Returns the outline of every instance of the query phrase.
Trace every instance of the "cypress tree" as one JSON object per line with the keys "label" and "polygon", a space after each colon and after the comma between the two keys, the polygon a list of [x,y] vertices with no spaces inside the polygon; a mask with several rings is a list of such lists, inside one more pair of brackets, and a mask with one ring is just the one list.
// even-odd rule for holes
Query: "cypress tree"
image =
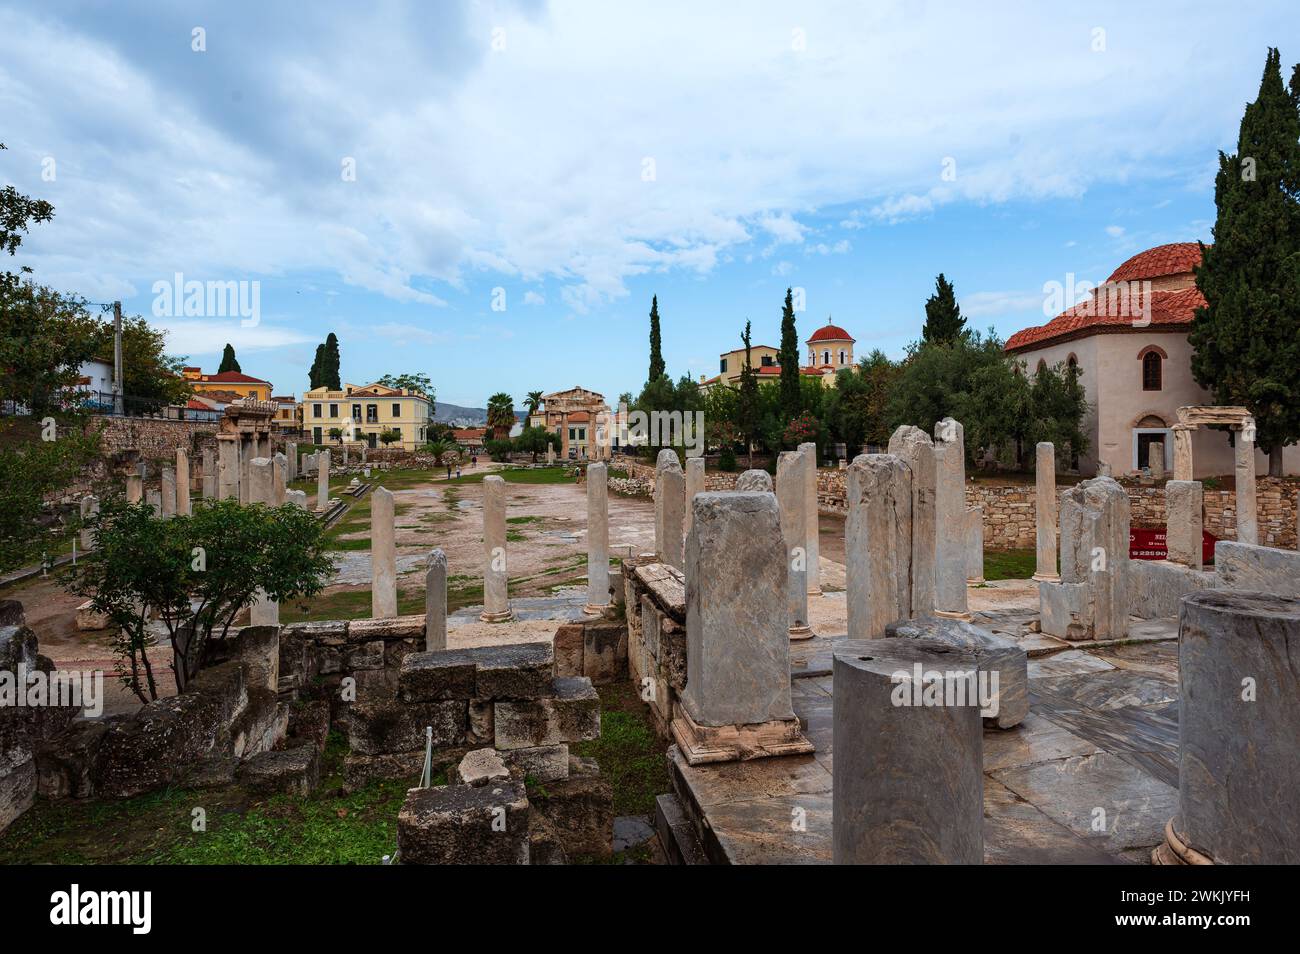
{"label": "cypress tree", "polygon": [[793,305],[792,290],[788,288],[784,303],[781,324],[781,340],[779,356],[780,370],[780,382],[779,387],[781,415],[785,424],[799,416],[802,410],[800,375],[800,358],[795,316]]}
{"label": "cypress tree", "polygon": [[333,390],[342,390],[340,374],[340,353],[338,339],[332,331],[327,337],[324,347],[321,384]]}
{"label": "cypress tree", "polygon": [[1192,370],[1197,382],[1212,392],[1217,404],[1247,406],[1256,422],[1256,444],[1270,456],[1269,475],[1281,476],[1283,446],[1300,438],[1300,330],[1300,66],[1296,66],[1289,89],[1284,85],[1278,50],[1270,48],[1257,100],[1247,106],[1241,123],[1236,155],[1221,155],[1215,190],[1217,212],[1213,246],[1202,246],[1203,261],[1196,271],[1196,282],[1208,305],[1197,310],[1189,339],[1193,347]]}
{"label": "cypress tree", "polygon": [[753,467],[753,447],[758,438],[759,402],[757,375],[752,365],[751,350],[751,323],[747,320],[742,339],[745,350],[745,360],[740,374],[738,402],[739,429],[746,444],[749,468]]}
{"label": "cypress tree", "polygon": [[324,344],[322,343],[317,346],[313,362],[309,371],[309,389],[315,389],[321,386],[321,367],[323,363],[324,348]]}
{"label": "cypress tree", "polygon": [[242,372],[242,369],[237,361],[234,349],[230,343],[226,343],[223,352],[222,359],[218,368],[218,373],[229,372],[227,371]]}
{"label": "cypress tree", "polygon": [[953,341],[964,332],[965,320],[956,301],[953,286],[941,272],[936,279],[936,292],[928,298],[925,304],[926,321],[922,331],[923,342],[931,343],[944,343]]}
{"label": "cypress tree", "polygon": [[650,358],[648,382],[653,383],[660,377],[666,374],[666,366],[662,356],[661,343],[660,319],[657,306],[657,294],[652,299],[652,306],[650,312]]}

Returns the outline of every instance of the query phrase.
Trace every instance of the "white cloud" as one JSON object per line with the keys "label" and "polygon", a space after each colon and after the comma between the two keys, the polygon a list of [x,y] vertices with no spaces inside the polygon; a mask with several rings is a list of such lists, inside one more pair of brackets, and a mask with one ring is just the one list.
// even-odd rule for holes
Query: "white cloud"
{"label": "white cloud", "polygon": [[1126,230],[1123,226],[1115,225],[1110,225],[1105,228],[1107,235],[1113,238],[1119,238],[1124,236]]}
{"label": "white cloud", "polygon": [[522,298],[525,305],[537,306],[546,304],[544,295],[532,290],[527,290]]}
{"label": "white cloud", "polygon": [[961,296],[960,301],[961,312],[968,317],[999,316],[1042,308],[1044,295],[1040,293],[1021,291],[983,291]]}

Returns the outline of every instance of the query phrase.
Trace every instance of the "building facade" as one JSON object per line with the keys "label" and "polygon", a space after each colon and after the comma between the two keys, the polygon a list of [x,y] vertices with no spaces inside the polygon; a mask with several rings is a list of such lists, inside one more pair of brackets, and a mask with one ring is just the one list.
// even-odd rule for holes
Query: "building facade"
{"label": "building facade", "polygon": [[[1076,365],[1090,406],[1082,427],[1092,446],[1078,458],[1078,468],[1085,475],[1095,474],[1102,461],[1116,474],[1134,473],[1150,465],[1150,448],[1155,442],[1163,445],[1165,471],[1173,471],[1173,426],[1180,406],[1213,404],[1212,395],[1195,381],[1191,369],[1192,348],[1188,338],[1196,309],[1207,303],[1195,285],[1194,268],[1202,261],[1199,243],[1177,243],[1151,248],[1132,257],[1115,269],[1106,283],[1044,325],[1019,331],[1008,339],[1004,350],[1022,361],[1026,373],[1034,373],[1041,367]],[[1228,433],[1200,427],[1193,435],[1194,478],[1233,474],[1234,456]],[[1300,473],[1300,448],[1288,447],[1283,454],[1286,474]],[[1267,456],[1257,452],[1256,472],[1267,472]]]}
{"label": "building facade", "polygon": [[[829,322],[812,334],[806,341],[808,363],[800,367],[801,376],[818,378],[826,386],[835,386],[835,375],[840,370],[854,367],[853,346],[856,340],[844,329]],[[712,377],[700,375],[699,386],[704,390],[718,384],[737,386],[745,364],[746,352],[743,348],[719,354],[719,373]],[[750,349],[750,360],[760,381],[773,379],[780,376],[779,349],[766,345],[753,345]]]}
{"label": "building facade", "polygon": [[613,419],[603,394],[577,386],[570,389],[544,395],[536,411],[530,415],[527,422],[529,427],[541,427],[560,436],[561,443],[561,459],[605,459],[615,435],[611,429]]}
{"label": "building facade", "polygon": [[204,394],[210,392],[226,392],[235,394],[240,398],[248,397],[260,401],[271,401],[272,383],[238,372],[221,372],[213,374],[204,374],[199,367],[183,367],[182,375],[196,394]]}
{"label": "building facade", "polygon": [[[374,383],[362,387],[346,384],[341,391],[322,387],[305,392],[302,402],[302,430],[315,444],[326,444],[336,440],[346,443],[363,443],[372,448],[388,446],[414,451],[427,442],[432,409],[430,400],[421,393]],[[391,431],[399,432],[400,437],[386,446],[380,436]],[[338,437],[330,436],[333,430]]]}

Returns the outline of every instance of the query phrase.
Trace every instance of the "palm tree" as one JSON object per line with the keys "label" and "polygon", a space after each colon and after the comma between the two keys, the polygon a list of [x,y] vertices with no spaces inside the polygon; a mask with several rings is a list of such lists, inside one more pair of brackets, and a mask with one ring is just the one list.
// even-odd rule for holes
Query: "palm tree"
{"label": "palm tree", "polygon": [[526,402],[527,413],[529,417],[535,415],[543,399],[543,392],[539,390],[528,392]]}
{"label": "palm tree", "polygon": [[502,440],[507,438],[516,421],[512,398],[508,393],[498,392],[489,398],[487,408],[487,425],[492,430],[494,439]]}
{"label": "palm tree", "polygon": [[431,454],[440,465],[454,461],[459,458],[459,448],[451,442],[443,440],[437,440],[428,442],[425,449],[427,453]]}

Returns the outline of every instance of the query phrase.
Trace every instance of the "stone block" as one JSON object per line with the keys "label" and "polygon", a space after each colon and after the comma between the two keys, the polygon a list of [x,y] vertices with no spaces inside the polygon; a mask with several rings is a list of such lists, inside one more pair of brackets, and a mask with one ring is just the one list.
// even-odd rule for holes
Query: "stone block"
{"label": "stone block", "polygon": [[501,749],[515,749],[591,740],[600,737],[600,707],[599,696],[587,678],[556,678],[554,682],[554,695],[527,701],[500,701],[495,704],[494,723],[496,746]]}
{"label": "stone block", "polygon": [[501,753],[507,765],[521,777],[542,783],[568,778],[570,771],[570,759],[569,746],[565,744],[552,745],[506,750]]}
{"label": "stone block", "polygon": [[425,615],[394,617],[378,619],[361,619],[351,621],[348,626],[347,637],[351,642],[367,642],[375,640],[414,639],[424,640],[425,630]]}
{"label": "stone block", "polygon": [[284,793],[304,797],[316,789],[320,780],[320,753],[313,746],[303,745],[294,748],[262,752],[241,762],[235,776],[237,781],[253,791],[267,793]]}
{"label": "stone block", "polygon": [[37,787],[36,762],[32,752],[26,749],[13,748],[0,752],[0,834],[34,803]]}
{"label": "stone block", "polygon": [[627,640],[626,626],[622,623],[601,621],[587,623],[584,628],[583,675],[596,684],[605,684],[626,678]]}
{"label": "stone block", "polygon": [[1215,588],[1219,581],[1214,572],[1166,561],[1132,560],[1129,565],[1129,610],[1132,615],[1142,619],[1173,618],[1179,616],[1179,605],[1183,597],[1198,590]]}
{"label": "stone block", "polygon": [[1221,588],[1262,592],[1278,596],[1300,598],[1300,552],[1231,541],[1219,541],[1215,548],[1215,570]]}
{"label": "stone block", "polygon": [[433,727],[432,741],[435,748],[464,744],[468,718],[467,703],[461,700],[415,703],[403,703],[384,700],[353,703],[349,709],[348,727],[349,743],[353,752],[370,755],[423,751],[426,743],[426,727]]}
{"label": "stone block", "polygon": [[509,781],[500,784],[477,787],[455,785],[410,790],[398,817],[398,845],[401,864],[529,864],[529,803],[523,782]]}
{"label": "stone block", "polygon": [[546,641],[475,648],[472,652],[476,666],[476,696],[481,700],[527,700],[550,694],[554,677],[554,658],[552,645]]}
{"label": "stone block", "polygon": [[544,816],[552,825],[567,856],[572,859],[576,856],[603,858],[612,854],[614,816],[611,785],[598,774],[572,774],[568,778],[556,780],[534,788],[530,798],[533,811]]}
{"label": "stone block", "polygon": [[499,752],[492,748],[482,748],[469,751],[458,764],[456,772],[456,780],[461,784],[475,786],[499,783],[509,778],[510,773]]}
{"label": "stone block", "polygon": [[585,636],[583,623],[564,623],[557,628],[553,638],[553,650],[556,676],[567,677],[583,675],[584,660],[583,656]]}
{"label": "stone block", "polygon": [[398,696],[404,702],[416,703],[449,700],[468,700],[475,695],[477,669],[473,653],[457,650],[445,650],[430,652],[412,652],[402,660],[398,680]]}

